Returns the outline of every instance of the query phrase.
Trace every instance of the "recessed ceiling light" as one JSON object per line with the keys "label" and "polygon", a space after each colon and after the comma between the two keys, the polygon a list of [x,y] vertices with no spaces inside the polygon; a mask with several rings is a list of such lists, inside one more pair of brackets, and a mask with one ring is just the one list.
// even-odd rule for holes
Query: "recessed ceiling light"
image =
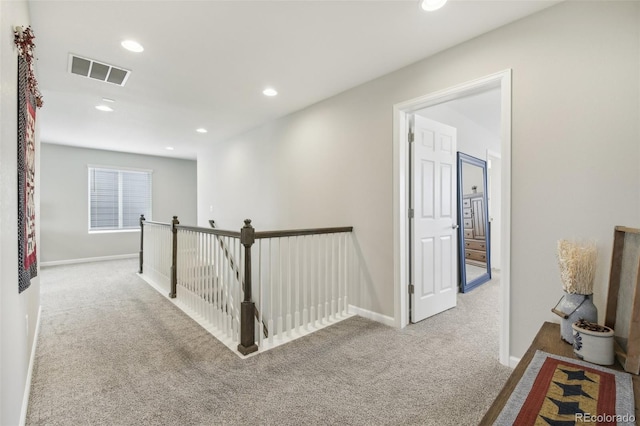
{"label": "recessed ceiling light", "polygon": [[207,129],[203,128],[199,128],[195,130],[199,133],[207,133]]}
{"label": "recessed ceiling light", "polygon": [[164,149],[171,151],[175,150],[174,149],[173,147],[168,146]]}
{"label": "recessed ceiling light", "polygon": [[271,88],[265,88],[267,89],[263,90],[263,94],[266,96],[273,97],[271,96],[276,96],[278,93],[275,89]]}
{"label": "recessed ceiling light", "polygon": [[447,0],[421,0],[420,5],[423,10],[428,11],[434,11],[443,7]]}
{"label": "recessed ceiling light", "polygon": [[105,112],[112,112],[113,110],[112,108],[106,105],[99,105],[95,106],[96,109]]}
{"label": "recessed ceiling light", "polygon": [[137,53],[144,51],[144,49],[142,45],[135,41],[131,40],[125,40],[121,42],[122,47],[130,51]]}
{"label": "recessed ceiling light", "polygon": [[114,99],[108,98],[103,97],[102,100],[105,102],[114,103],[115,101]]}

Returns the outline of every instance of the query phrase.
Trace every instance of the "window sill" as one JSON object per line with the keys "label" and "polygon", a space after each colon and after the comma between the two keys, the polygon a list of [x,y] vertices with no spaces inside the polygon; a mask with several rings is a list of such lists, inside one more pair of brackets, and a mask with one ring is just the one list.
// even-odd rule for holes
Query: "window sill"
{"label": "window sill", "polygon": [[140,229],[114,229],[112,230],[89,230],[88,233],[91,234],[101,234],[120,233],[127,233],[140,232]]}

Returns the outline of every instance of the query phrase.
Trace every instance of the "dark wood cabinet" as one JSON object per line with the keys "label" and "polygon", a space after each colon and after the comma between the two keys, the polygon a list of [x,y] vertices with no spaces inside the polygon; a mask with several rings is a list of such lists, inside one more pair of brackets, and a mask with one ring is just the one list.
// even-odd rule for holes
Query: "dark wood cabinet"
{"label": "dark wood cabinet", "polygon": [[470,263],[477,263],[481,266],[486,263],[487,259],[486,234],[486,222],[483,192],[476,193],[468,194],[463,196],[463,220],[465,240],[465,248],[464,246],[465,259]]}

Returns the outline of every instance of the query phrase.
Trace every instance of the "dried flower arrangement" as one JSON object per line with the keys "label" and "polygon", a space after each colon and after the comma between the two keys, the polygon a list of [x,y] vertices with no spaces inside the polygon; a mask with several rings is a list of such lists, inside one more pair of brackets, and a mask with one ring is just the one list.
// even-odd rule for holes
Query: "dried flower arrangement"
{"label": "dried flower arrangement", "polygon": [[594,241],[584,242],[580,242],[565,240],[558,240],[557,254],[563,288],[567,293],[574,294],[591,295],[593,291],[597,254],[597,249]]}

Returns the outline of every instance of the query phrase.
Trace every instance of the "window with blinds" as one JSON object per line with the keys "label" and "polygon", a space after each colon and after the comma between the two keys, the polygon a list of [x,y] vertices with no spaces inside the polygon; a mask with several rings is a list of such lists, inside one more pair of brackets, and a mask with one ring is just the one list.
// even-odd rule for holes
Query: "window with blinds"
{"label": "window with blinds", "polygon": [[133,170],[124,170],[113,168],[89,166],[89,231],[118,230],[139,229],[139,216],[143,213],[147,219],[151,219],[151,194],[152,178],[151,171]]}

